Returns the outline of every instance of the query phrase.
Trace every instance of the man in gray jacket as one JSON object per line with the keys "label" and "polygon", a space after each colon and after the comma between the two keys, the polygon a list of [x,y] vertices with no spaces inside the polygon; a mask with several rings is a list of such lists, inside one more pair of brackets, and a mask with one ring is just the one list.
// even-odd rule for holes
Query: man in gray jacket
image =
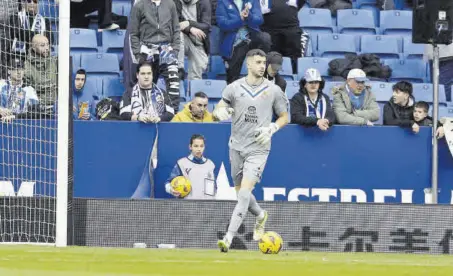
{"label": "man in gray jacket", "polygon": [[[124,67],[125,74],[132,74],[133,69],[140,60],[145,60],[152,63],[155,74],[153,79],[156,84],[161,74],[165,79],[167,91],[169,93],[172,107],[177,111],[179,106],[179,89],[178,62],[178,52],[180,48],[180,31],[178,14],[174,2],[166,0],[162,1],[158,0],[137,0],[132,8],[130,18],[128,29],[130,33],[130,44],[131,56],[126,58],[132,58],[132,68]],[[133,78],[133,84],[137,81]]]}
{"label": "man in gray jacket", "polygon": [[374,126],[373,122],[379,120],[380,110],[375,98],[375,97],[371,91],[370,87],[364,84],[368,80],[364,71],[360,69],[352,69],[348,74],[346,84],[332,88],[332,93],[334,98],[333,107],[338,123],[346,125],[363,125]]}

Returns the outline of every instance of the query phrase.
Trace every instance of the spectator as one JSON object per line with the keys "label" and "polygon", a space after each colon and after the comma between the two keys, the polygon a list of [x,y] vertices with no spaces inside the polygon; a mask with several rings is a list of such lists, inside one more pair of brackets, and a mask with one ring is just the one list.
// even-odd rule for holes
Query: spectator
{"label": "spectator", "polygon": [[[9,22],[9,18],[11,14],[13,14],[18,10],[17,6],[18,6],[17,0],[2,0],[0,7],[0,38],[4,38],[8,37]],[[7,78],[8,76],[6,65],[8,61],[8,57],[7,53],[9,53],[11,45],[9,39],[0,39],[0,79]]]}
{"label": "spectator", "polygon": [[373,94],[370,87],[364,84],[368,80],[364,71],[360,69],[353,69],[348,73],[346,83],[343,85],[332,88],[334,100],[333,101],[333,107],[337,122],[340,124],[351,125],[364,125],[373,126],[373,122],[378,120],[380,111],[379,107]]}
{"label": "spectator", "polygon": [[179,54],[179,65],[182,77],[184,76],[184,57],[188,56],[189,65],[188,72],[188,80],[198,79],[202,79],[202,74],[207,68],[210,45],[209,35],[211,26],[211,3],[207,0],[175,0],[177,5],[181,5],[181,14],[183,21],[179,23],[181,31],[181,44]]}
{"label": "spectator", "polygon": [[208,97],[205,93],[200,91],[200,92],[195,93],[193,100],[185,105],[184,109],[175,115],[171,122],[214,122],[215,118],[212,115],[208,110]]}
{"label": "spectator", "polygon": [[392,125],[404,127],[411,127],[414,123],[414,116],[413,118],[415,100],[413,96],[413,88],[411,83],[405,81],[401,81],[392,86],[393,94],[392,98],[385,104],[383,113],[383,125]]}
{"label": "spectator", "polygon": [[215,167],[214,163],[203,155],[205,148],[205,138],[199,134],[193,134],[190,140],[189,149],[191,152],[189,156],[179,159],[173,169],[165,185],[166,192],[176,197],[181,195],[171,188],[171,182],[175,177],[182,176],[191,181],[192,191],[184,199],[215,199],[216,192],[215,177],[214,173]]}
{"label": "spectator", "polygon": [[[440,59],[439,66],[439,83],[445,86],[446,97],[447,101],[452,101],[451,92],[452,94],[451,87],[453,84],[453,44],[449,45],[438,45],[439,49],[439,55]],[[425,58],[429,59],[432,62],[430,63],[432,66],[433,52],[433,48],[431,45],[427,45],[425,49]]]}
{"label": "spectator", "polygon": [[239,78],[243,62],[247,53],[250,49],[259,48],[267,53],[270,49],[271,41],[269,34],[260,31],[260,26],[263,22],[263,18],[261,12],[259,0],[218,0],[218,4],[216,12],[217,22],[218,26],[222,32],[220,42],[220,53],[224,60],[227,77],[227,84],[231,83]]}
{"label": "spectator", "polygon": [[132,8],[128,28],[130,36],[130,49],[126,44],[124,55],[124,72],[126,80],[125,83],[133,86],[136,82],[135,76],[131,75],[138,62],[145,60],[152,63],[154,75],[153,79],[156,84],[159,79],[159,75],[162,75],[165,79],[167,91],[171,100],[170,102],[173,109],[177,111],[179,107],[180,96],[177,53],[180,48],[180,30],[178,13],[174,1],[167,1],[154,0],[150,1],[136,1]]}
{"label": "spectator", "polygon": [[[428,115],[429,107],[428,103],[427,103],[423,101],[420,101],[415,104],[414,109],[413,116],[414,120],[414,124],[412,125],[412,129],[414,133],[418,133],[419,131],[419,127],[422,126],[433,126],[433,118],[429,116]],[[436,137],[440,139],[444,137],[444,128],[441,122],[438,122],[438,127],[436,131]]]}
{"label": "spectator", "polygon": [[0,80],[0,113],[2,122],[9,122],[16,118],[26,118],[30,107],[39,103],[38,97],[34,88],[29,86],[25,86],[23,82],[24,70],[24,65],[22,60],[18,58],[12,58],[8,63],[8,74],[9,76],[7,80]]}
{"label": "spectator", "polygon": [[287,83],[285,79],[278,73],[280,70],[282,66],[283,62],[283,58],[281,54],[277,52],[269,52],[267,55],[266,62],[267,66],[266,67],[266,71],[264,76],[269,80],[273,81],[276,85],[280,87],[283,92],[287,91],[286,90]]}
{"label": "spectator", "polygon": [[89,97],[84,96],[84,89],[86,81],[86,71],[83,69],[79,69],[76,74],[74,81],[73,98],[73,118],[80,120],[95,120],[95,100],[100,100],[93,97],[95,96]]}
{"label": "spectator", "polygon": [[270,35],[272,42],[271,51],[275,51],[280,53],[284,56],[291,58],[292,62],[293,71],[297,73],[297,59],[301,56],[303,51],[302,46],[302,31],[299,24],[298,13],[305,3],[305,0],[264,0],[260,2],[264,20],[264,24],[262,26],[262,30]]}
{"label": "spectator", "polygon": [[70,7],[70,24],[71,28],[88,28],[89,22],[90,20],[85,15],[89,14],[96,11],[98,12],[98,18],[99,28],[102,30],[114,30],[120,28],[120,26],[113,22],[112,11],[112,0],[71,0]]}
{"label": "spectator", "polygon": [[39,14],[38,4],[38,0],[28,1],[24,1],[18,4],[18,12],[10,16],[9,25],[9,37],[11,44],[11,52],[15,53],[26,54],[32,37],[37,34],[45,35],[50,42],[51,40],[51,24],[49,19]]}
{"label": "spectator", "polygon": [[300,80],[300,88],[299,93],[295,94],[290,102],[291,104],[290,112],[291,110],[291,123],[309,127],[315,126],[324,131],[328,130],[330,126],[332,126],[335,120],[335,116],[331,106],[329,97],[323,93],[325,82],[322,78],[320,73],[317,69],[311,68],[305,72],[304,78]]}
{"label": "spectator", "polygon": [[145,123],[157,123],[161,121],[168,122],[174,117],[174,111],[170,104],[170,100],[168,94],[157,87],[153,82],[153,76],[152,65],[148,62],[145,61],[140,63],[137,68],[137,73],[138,83],[132,88],[127,88],[126,92],[123,95],[120,105],[120,115],[123,120],[138,121]]}
{"label": "spectator", "polygon": [[41,104],[49,107],[54,106],[56,100],[58,83],[57,82],[58,68],[56,59],[50,56],[50,48],[48,40],[45,36],[38,34],[32,38],[32,47],[29,51],[29,54],[25,63],[25,71],[24,80],[26,84],[35,88],[37,92]]}

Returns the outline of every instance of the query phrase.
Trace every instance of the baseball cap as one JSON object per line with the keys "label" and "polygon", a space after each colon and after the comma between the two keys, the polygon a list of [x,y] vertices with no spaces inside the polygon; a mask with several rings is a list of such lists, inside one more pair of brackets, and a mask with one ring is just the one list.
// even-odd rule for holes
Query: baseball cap
{"label": "baseball cap", "polygon": [[305,73],[304,78],[306,82],[322,81],[321,75],[319,71],[320,70],[318,70],[314,68],[308,68]]}
{"label": "baseball cap", "polygon": [[356,81],[363,82],[368,81],[370,80],[366,77],[366,73],[362,70],[357,68],[355,69],[350,70],[347,76],[347,79],[355,79]]}
{"label": "baseball cap", "polygon": [[269,52],[267,55],[267,63],[271,65],[271,66],[274,71],[278,71],[281,69],[283,61],[283,58],[281,54],[277,52],[273,51],[274,52]]}

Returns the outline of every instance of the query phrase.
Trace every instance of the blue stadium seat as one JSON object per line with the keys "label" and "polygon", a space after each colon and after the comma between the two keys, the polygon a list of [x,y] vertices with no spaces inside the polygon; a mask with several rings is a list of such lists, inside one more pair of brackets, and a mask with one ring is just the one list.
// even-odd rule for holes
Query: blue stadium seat
{"label": "blue stadium seat", "polygon": [[360,34],[376,34],[376,28],[374,19],[372,11],[366,10],[346,9],[344,10],[338,10],[337,15],[337,19],[338,31],[339,33]]}
{"label": "blue stadium seat", "polygon": [[86,29],[71,29],[70,32],[70,48],[71,52],[76,53],[95,53],[98,51],[97,44],[97,40],[96,33],[94,30]]}
{"label": "blue stadium seat", "polygon": [[377,102],[384,103],[388,102],[391,98],[393,93],[392,89],[393,83],[383,82],[373,81],[368,83],[371,87],[371,90],[375,96]]}
{"label": "blue stadium seat", "polygon": [[297,94],[299,91],[299,81],[288,81],[287,84],[285,93],[286,93],[288,99],[291,100],[295,94]]}
{"label": "blue stadium seat", "polygon": [[375,0],[353,0],[353,8],[357,9],[361,9],[365,6],[375,6],[377,5],[377,1]]}
{"label": "blue stadium seat", "polygon": [[412,43],[412,37],[410,36],[405,36],[403,39],[403,54],[406,60],[407,59],[423,59],[425,49],[425,45],[423,44],[416,44]]}
{"label": "blue stadium seat", "polygon": [[114,31],[102,32],[102,48],[104,53],[113,53],[117,55],[119,60],[121,60],[123,55],[124,42],[125,34],[126,30],[116,30]]}
{"label": "blue stadium seat", "polygon": [[[414,83],[413,86],[413,95],[416,101],[424,101],[430,104],[434,103],[433,102],[433,85],[429,83]],[[446,106],[447,106],[446,96],[445,92],[445,88],[444,85],[440,85],[439,88],[439,105]]]}
{"label": "blue stadium seat", "polygon": [[222,57],[220,56],[211,56],[210,59],[210,69],[208,73],[208,78],[211,79],[225,79],[226,77],[226,72],[224,62]]}
{"label": "blue stadium seat", "polygon": [[389,10],[385,11],[380,11],[380,30],[381,34],[390,35],[412,35],[412,12],[410,11]]}
{"label": "blue stadium seat", "polygon": [[220,30],[217,26],[213,26],[211,27],[210,38],[210,55],[217,55],[219,54],[220,44]]}
{"label": "blue stadium seat", "polygon": [[308,44],[305,55],[307,57],[315,56],[315,52],[318,46],[317,47],[318,39],[318,35],[314,33],[313,34],[309,34],[309,39]]}
{"label": "blue stadium seat", "polygon": [[397,81],[404,80],[412,82],[417,82],[419,83],[426,82],[427,77],[426,73],[427,67],[426,63],[422,60],[417,60],[386,60],[385,64],[390,66],[392,70],[392,74],[390,80],[391,81]]}
{"label": "blue stadium seat", "polygon": [[113,1],[112,4],[112,12],[118,15],[124,15],[124,2],[117,1]]}
{"label": "blue stadium seat", "polygon": [[304,30],[311,34],[328,33],[334,33],[334,26],[332,26],[332,16],[330,10],[326,9],[301,9],[298,14],[300,25]]}
{"label": "blue stadium seat", "polygon": [[451,107],[439,106],[439,119],[444,117],[448,117],[449,118],[453,117],[453,108]]}
{"label": "blue stadium seat", "polygon": [[399,59],[400,57],[397,37],[392,36],[370,35],[363,35],[361,38],[361,53],[366,53],[375,54],[382,59]]}
{"label": "blue stadium seat", "polygon": [[306,57],[304,58],[299,58],[298,61],[298,78],[300,79],[304,76],[305,72],[308,68],[315,68],[319,70],[321,74],[324,78],[329,79],[330,77],[328,73],[329,63],[332,59],[324,58],[310,57]]}
{"label": "blue stadium seat", "polygon": [[58,20],[59,16],[59,11],[58,6],[55,2],[54,0],[48,0],[46,1],[39,1],[38,4],[39,14],[45,17],[48,17],[52,21]]}
{"label": "blue stadium seat", "polygon": [[126,89],[125,88],[124,84],[120,79],[116,77],[112,77],[108,76],[109,77],[104,77],[102,78],[103,84],[103,96],[112,98],[119,102]]}
{"label": "blue stadium seat", "polygon": [[375,125],[383,125],[383,116],[385,103],[383,102],[378,102],[378,104],[380,111],[379,117],[378,121],[374,122]]}
{"label": "blue stadium seat", "polygon": [[345,84],[345,82],[325,82],[325,87],[324,85],[323,93],[327,95],[330,99],[332,101],[333,101],[333,97],[332,92],[333,87]]}
{"label": "blue stadium seat", "polygon": [[123,15],[128,17],[129,18],[131,11],[131,7],[132,9],[130,1],[128,1],[124,3],[123,10]]}
{"label": "blue stadium seat", "polygon": [[87,74],[91,75],[102,76],[113,76],[111,75],[119,76],[120,70],[117,56],[114,54],[82,54],[81,59],[81,67],[86,70]]}
{"label": "blue stadium seat", "polygon": [[191,80],[189,84],[189,93],[191,97],[197,92],[201,91],[207,94],[210,100],[211,102],[211,100],[215,102],[221,99],[222,97],[222,93],[223,89],[227,86],[226,81],[222,80]]}
{"label": "blue stadium seat", "polygon": [[288,81],[292,81],[294,78],[292,65],[291,60],[289,57],[283,57],[283,62],[281,70],[280,69],[279,73],[284,79]]}
{"label": "blue stadium seat", "polygon": [[375,5],[364,5],[359,9],[364,10],[368,10],[373,14],[374,22],[376,27],[379,26],[380,14],[380,9]]}
{"label": "blue stadium seat", "polygon": [[352,35],[338,34],[319,34],[318,37],[318,48],[317,52],[319,56],[323,57],[336,58],[344,58],[344,55],[348,53],[354,53],[358,52],[356,47],[356,43],[357,37]]}
{"label": "blue stadium seat", "polygon": [[70,55],[72,58],[72,68],[73,72],[71,73],[75,74],[78,69],[80,69],[81,65],[81,55],[77,53],[72,53],[71,51]]}

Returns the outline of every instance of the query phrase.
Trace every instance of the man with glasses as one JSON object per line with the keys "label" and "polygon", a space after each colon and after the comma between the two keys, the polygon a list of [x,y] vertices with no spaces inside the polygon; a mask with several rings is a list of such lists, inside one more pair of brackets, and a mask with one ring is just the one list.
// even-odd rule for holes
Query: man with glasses
{"label": "man with glasses", "polygon": [[368,79],[364,71],[360,69],[352,69],[348,74],[346,84],[332,88],[332,93],[334,98],[333,105],[334,112],[338,123],[346,125],[363,125],[374,126],[373,122],[379,120],[380,110],[370,86],[365,85],[365,83]]}
{"label": "man with glasses", "polygon": [[173,122],[213,122],[216,120],[208,110],[208,97],[205,93],[200,91],[200,92],[195,93],[194,97],[191,102],[187,103],[182,111],[176,114],[172,121]]}

